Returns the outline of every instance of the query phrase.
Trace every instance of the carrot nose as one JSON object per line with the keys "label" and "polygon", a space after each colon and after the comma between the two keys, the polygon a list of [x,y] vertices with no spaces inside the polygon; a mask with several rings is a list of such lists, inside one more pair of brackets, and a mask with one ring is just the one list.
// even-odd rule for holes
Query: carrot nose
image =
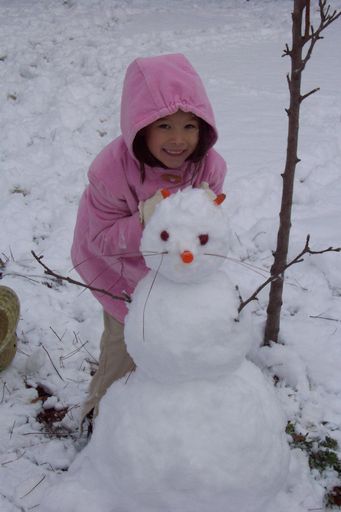
{"label": "carrot nose", "polygon": [[182,252],[180,256],[181,256],[182,261],[187,264],[191,263],[194,259],[194,257],[191,251],[188,251],[186,250]]}

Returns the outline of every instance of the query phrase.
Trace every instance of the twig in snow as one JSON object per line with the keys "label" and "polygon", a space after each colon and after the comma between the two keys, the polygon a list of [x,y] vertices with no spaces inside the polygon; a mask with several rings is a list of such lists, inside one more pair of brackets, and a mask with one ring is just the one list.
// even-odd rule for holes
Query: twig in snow
{"label": "twig in snow", "polygon": [[85,346],[88,342],[89,341],[85,341],[80,347],[78,347],[72,351],[65,355],[61,356],[60,357],[60,362],[62,363],[64,360],[74,356],[76,354],[81,351],[81,349],[85,347]]}
{"label": "twig in snow", "polygon": [[98,364],[98,360],[85,348],[85,344],[87,343],[89,342],[87,342],[83,344],[81,340],[79,338],[76,332],[74,330],[73,332],[74,336],[77,343],[81,343],[82,345],[81,349],[82,348],[84,348],[84,349],[87,353],[93,360],[96,364]]}
{"label": "twig in snow", "polygon": [[77,433],[74,431],[61,432],[55,431],[50,431],[52,430],[48,431],[40,431],[26,432],[21,434],[21,435],[26,436],[33,435],[40,436],[42,435],[47,436],[50,438],[56,437],[61,438],[69,438],[73,436],[76,436]]}
{"label": "twig in snow", "polygon": [[38,481],[36,485],[22,496],[19,498],[22,499],[24,498],[28,495],[40,485],[46,477],[46,475],[42,475],[44,476]]}
{"label": "twig in snow", "polygon": [[12,437],[16,421],[14,420],[12,427],[11,427],[9,432],[10,434],[10,440]]}
{"label": "twig in snow", "polygon": [[311,315],[308,317],[315,319],[321,319],[331,321],[337,322],[341,322],[341,320],[339,319],[332,318],[330,317],[326,317],[319,315]]}
{"label": "twig in snow", "polygon": [[60,373],[56,367],[49,353],[43,344],[41,345],[43,349],[46,353],[50,361],[56,372],[62,381],[64,381],[64,380]]}
{"label": "twig in snow", "polygon": [[131,370],[128,373],[127,377],[125,381],[125,383],[126,385],[133,372],[135,372],[137,367],[135,363],[134,363]]}
{"label": "twig in snow", "polygon": [[11,463],[15,462],[20,459],[24,456],[26,452],[24,450],[23,453],[20,454],[17,458],[3,462],[2,464],[1,462],[1,466],[4,466]]}
{"label": "twig in snow", "polygon": [[7,386],[7,385],[6,381],[3,382],[2,397],[0,403],[1,405],[4,401],[5,393],[6,388],[7,390],[10,395],[10,392]]}
{"label": "twig in snow", "polygon": [[50,326],[51,331],[52,331],[61,343],[63,342],[63,338],[65,334],[65,331],[61,337],[57,334],[55,330]]}

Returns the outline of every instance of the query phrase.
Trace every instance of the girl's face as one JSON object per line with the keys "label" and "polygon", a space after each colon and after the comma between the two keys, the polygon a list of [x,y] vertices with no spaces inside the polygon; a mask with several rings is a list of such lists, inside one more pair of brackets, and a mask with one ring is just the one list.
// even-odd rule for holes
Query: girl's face
{"label": "girl's face", "polygon": [[148,148],[152,155],[169,168],[179,168],[185,161],[195,150],[199,139],[199,120],[195,115],[189,112],[184,112],[179,109],[176,113],[159,119],[147,127],[145,133],[145,138]]}

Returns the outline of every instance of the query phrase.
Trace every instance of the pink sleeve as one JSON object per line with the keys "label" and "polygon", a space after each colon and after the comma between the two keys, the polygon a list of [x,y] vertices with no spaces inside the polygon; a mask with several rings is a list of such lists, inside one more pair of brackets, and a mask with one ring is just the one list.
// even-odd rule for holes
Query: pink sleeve
{"label": "pink sleeve", "polygon": [[203,167],[196,180],[194,185],[199,187],[202,182],[207,182],[210,188],[217,194],[221,193],[223,190],[224,182],[227,170],[226,163],[222,156],[213,149],[210,149],[208,153]]}
{"label": "pink sleeve", "polygon": [[227,166],[225,161],[215,150],[213,154],[214,158],[212,164],[210,165],[208,182],[212,190],[217,194],[222,193],[223,189],[224,182],[227,171]]}
{"label": "pink sleeve", "polygon": [[109,256],[116,252],[139,253],[139,247],[142,234],[142,227],[137,209],[133,213],[129,208],[126,199],[113,196],[106,188],[104,184],[96,182],[96,186],[91,182],[86,192],[87,198],[87,203],[90,241],[95,244],[99,251],[104,256]]}

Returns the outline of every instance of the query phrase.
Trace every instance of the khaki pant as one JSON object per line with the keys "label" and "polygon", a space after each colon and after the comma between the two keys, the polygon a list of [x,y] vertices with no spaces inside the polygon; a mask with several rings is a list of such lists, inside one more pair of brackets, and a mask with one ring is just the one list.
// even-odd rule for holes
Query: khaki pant
{"label": "khaki pant", "polygon": [[99,403],[106,391],[113,382],[121,378],[127,374],[135,370],[135,363],[127,352],[127,348],[124,339],[124,325],[104,311],[104,329],[100,343],[100,349],[99,366],[89,386],[88,397],[83,406],[81,418],[81,424],[88,413],[93,412],[93,416],[97,416]]}

